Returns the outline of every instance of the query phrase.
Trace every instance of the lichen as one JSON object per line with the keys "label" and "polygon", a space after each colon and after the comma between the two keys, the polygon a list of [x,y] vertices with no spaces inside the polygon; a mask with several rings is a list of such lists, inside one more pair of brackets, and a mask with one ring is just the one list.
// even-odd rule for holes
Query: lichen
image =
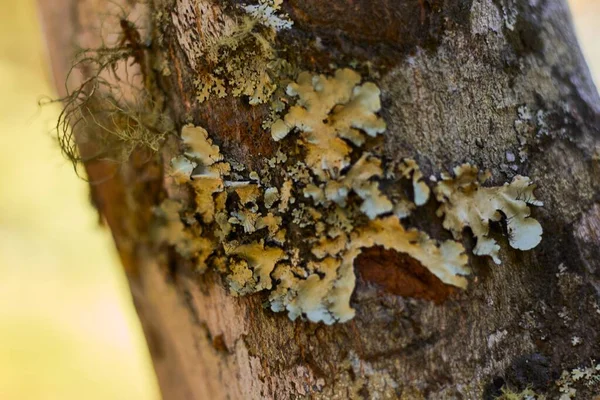
{"label": "lichen", "polygon": [[163,222],[157,230],[157,240],[172,245],[181,256],[196,260],[199,272],[206,270],[206,261],[213,252],[216,246],[214,242],[209,239],[202,236],[202,228],[198,225],[187,227],[182,221],[181,213],[183,208],[181,203],[174,200],[167,199],[154,211]]}
{"label": "lichen", "polygon": [[195,189],[196,205],[196,210],[201,216],[205,223],[212,223],[215,213],[215,201],[213,195],[224,190],[224,184],[223,177],[229,173],[230,167],[228,163],[224,163],[218,162],[223,159],[218,146],[214,145],[208,135],[207,131],[203,128],[190,125],[185,125],[182,129],[181,135],[183,143],[188,147],[184,154],[189,158],[197,162],[197,166],[189,177],[193,179],[192,185]]}
{"label": "lichen", "polygon": [[171,159],[171,168],[168,174],[174,179],[176,183],[181,184],[189,182],[193,169],[197,167],[197,163],[193,162],[184,156],[179,156]]}
{"label": "lichen", "polygon": [[197,159],[205,166],[211,166],[216,162],[222,160],[223,156],[220,154],[218,146],[212,145],[212,140],[208,137],[208,133],[204,128],[191,125],[188,124],[183,127],[181,134],[182,139],[184,144],[188,146],[189,150],[184,154],[193,159]]}
{"label": "lichen", "polygon": [[361,146],[365,140],[363,132],[372,137],[383,132],[386,128],[385,122],[375,114],[381,109],[379,88],[371,82],[358,86],[361,80],[360,75],[351,69],[336,70],[334,77],[327,77],[323,75],[314,76],[305,71],[300,74],[296,83],[291,83],[287,89],[287,95],[298,98],[297,104],[291,107],[285,117],[274,122],[271,128],[271,133],[274,140],[279,141],[286,137],[293,128],[302,132],[301,141],[307,151],[306,162],[314,174],[323,180],[329,177],[335,177],[350,164],[349,155],[353,148],[345,140],[351,141],[355,146]]}
{"label": "lichen", "polygon": [[[198,258],[201,270],[210,265],[225,276],[232,294],[240,296],[267,290],[271,310],[286,311],[291,319],[302,318],[328,324],[348,321],[356,314],[349,301],[355,286],[354,262],[365,249],[378,246],[404,254],[428,269],[443,283],[461,288],[467,288],[468,258],[461,243],[451,240],[440,242],[417,229],[405,228],[400,220],[428,201],[431,190],[416,162],[409,158],[395,164],[371,151],[373,137],[384,132],[386,124],[376,113],[380,110],[379,90],[373,82],[361,83],[361,75],[349,69],[337,70],[333,77],[303,73],[288,88],[288,94],[297,101],[290,101],[286,115],[271,126],[272,139],[286,142],[273,158],[264,160],[264,168],[253,171],[223,155],[204,129],[186,124],[182,131],[182,153],[171,161],[173,181],[192,188],[194,206],[184,210],[167,200],[159,209],[165,225],[160,236],[164,242],[174,246],[180,254]],[[507,214],[512,247],[525,249],[539,242],[536,221],[529,217],[528,204],[540,205],[533,196],[529,178],[518,177],[510,184],[496,188],[479,187],[483,181],[476,168],[464,165],[455,170],[456,178],[444,175],[434,190],[438,201],[442,204],[438,212],[445,217],[443,225],[458,237],[464,227],[471,226],[478,239],[477,254],[490,253],[496,256],[495,242],[487,237],[489,220],[500,220],[499,210]],[[403,190],[400,181],[408,181],[413,189]],[[291,140],[291,131],[299,132],[299,140]]]}
{"label": "lichen", "polygon": [[281,7],[283,0],[260,0],[258,5],[247,5],[243,6],[243,9],[256,20],[261,24],[270,28],[276,31],[292,28],[293,23],[286,14],[277,14]]}
{"label": "lichen", "polygon": [[280,12],[282,0],[260,0],[258,5],[245,5],[240,8],[245,14],[226,32],[221,36],[210,42],[204,52],[204,58],[207,68],[198,75],[194,81],[197,92],[197,100],[202,103],[214,95],[218,97],[224,97],[229,93],[235,97],[246,96],[252,106],[270,101],[272,95],[277,88],[277,84],[274,78],[280,75],[285,75],[290,66],[286,61],[278,58],[273,46],[277,32],[290,28],[292,23],[285,14]]}
{"label": "lichen", "polygon": [[494,399],[499,400],[545,400],[546,398],[545,396],[537,394],[535,391],[530,388],[527,388],[522,391],[516,392],[512,390],[505,386],[501,389],[502,394]]}
{"label": "lichen", "polygon": [[266,246],[263,241],[242,245],[230,244],[226,250],[227,255],[233,255],[245,260],[253,271],[253,280],[246,283],[244,290],[250,293],[272,288],[272,280],[270,275],[275,268],[276,263],[285,257],[285,253],[281,248]]}
{"label": "lichen", "polygon": [[500,265],[499,251],[500,247],[494,239],[489,237],[489,221],[499,221],[505,216],[510,246],[516,249],[527,250],[534,248],[541,240],[542,228],[538,221],[531,217],[528,205],[543,206],[542,202],[536,199],[533,193],[535,186],[528,177],[516,176],[511,182],[498,187],[482,187],[481,185],[490,177],[490,173],[480,173],[477,168],[468,164],[464,164],[454,169],[454,178],[448,174],[442,174],[442,179],[434,189],[438,201],[442,203],[438,211],[438,216],[444,216],[443,226],[452,232],[455,238],[460,238],[462,232],[465,227],[470,227],[478,242],[473,250],[476,255],[490,255],[496,263]]}
{"label": "lichen", "polygon": [[502,394],[495,399],[502,400],[537,400],[554,399],[563,400],[584,399],[593,398],[589,395],[597,394],[600,386],[600,364],[592,359],[588,366],[582,366],[571,369],[566,369],[561,372],[560,377],[553,382],[554,390],[550,389],[553,397],[539,393],[528,387],[521,391],[516,391],[507,386],[502,387]]}
{"label": "lichen", "polygon": [[439,278],[442,282],[463,288],[467,287],[467,279],[462,275],[468,275],[470,272],[466,265],[468,260],[463,247],[460,243],[451,240],[447,240],[439,244],[423,232],[414,229],[406,230],[395,216],[373,220],[367,225],[359,229],[353,235],[351,242],[352,248],[365,248],[377,245],[406,254],[417,260]]}
{"label": "lichen", "polygon": [[407,178],[411,177],[412,181],[414,196],[414,201],[415,205],[420,206],[424,205],[429,198],[430,194],[430,189],[427,185],[423,180],[423,176],[415,160],[410,159],[406,159],[400,164],[399,169],[402,177]]}

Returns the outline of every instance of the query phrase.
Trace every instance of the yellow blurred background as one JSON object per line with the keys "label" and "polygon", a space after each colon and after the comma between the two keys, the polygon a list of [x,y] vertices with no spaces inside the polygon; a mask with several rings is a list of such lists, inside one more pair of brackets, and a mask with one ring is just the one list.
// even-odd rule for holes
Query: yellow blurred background
{"label": "yellow blurred background", "polygon": [[75,399],[159,399],[158,389],[150,359],[123,274],[108,231],[98,226],[98,218],[90,203],[86,183],[76,177],[70,164],[63,159],[51,133],[51,127],[57,118],[58,107],[38,108],[37,102],[43,95],[55,97],[46,61],[35,2],[30,0],[0,0],[0,170],[0,400]]}
{"label": "yellow blurred background", "polygon": [[[109,233],[98,226],[96,214],[89,202],[87,184],[76,177],[69,163],[64,160],[50,134],[51,128],[57,117],[57,108],[47,107],[40,111],[36,104],[42,95],[54,96],[43,47],[38,18],[33,0],[0,0],[0,142],[0,400],[75,399],[159,399],[159,394],[149,355]],[[593,42],[600,36],[600,0],[572,0],[572,9],[583,46],[595,76],[596,82],[600,82],[600,46]]]}

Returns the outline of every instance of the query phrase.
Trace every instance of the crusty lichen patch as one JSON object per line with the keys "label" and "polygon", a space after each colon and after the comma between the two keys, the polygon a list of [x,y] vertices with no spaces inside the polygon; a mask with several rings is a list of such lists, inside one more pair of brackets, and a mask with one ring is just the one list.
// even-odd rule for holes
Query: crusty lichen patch
{"label": "crusty lichen patch", "polygon": [[[203,236],[203,229],[190,215],[188,219],[182,213],[182,205],[174,200],[166,199],[157,210],[157,214],[166,222],[157,231],[158,240],[172,245],[181,256],[197,260],[198,270],[202,271],[206,269],[206,261],[213,252],[215,248],[215,243],[209,239]],[[183,221],[189,222],[188,227]]]}
{"label": "crusty lichen patch", "polygon": [[203,60],[207,65],[204,71],[200,72],[194,81],[197,91],[197,100],[202,103],[212,96],[224,97],[229,93],[235,97],[246,96],[251,105],[261,104],[270,100],[272,94],[277,88],[277,84],[273,78],[283,73],[289,66],[285,61],[278,58],[273,46],[277,32],[288,29],[292,26],[292,22],[281,10],[282,0],[260,0],[258,4],[246,5],[240,8],[243,13],[230,28],[219,37],[209,43],[203,53]]}
{"label": "crusty lichen patch", "polygon": [[531,217],[529,205],[542,206],[542,202],[536,199],[533,193],[535,186],[528,177],[516,176],[511,182],[499,187],[484,187],[480,186],[490,177],[489,173],[482,173],[474,166],[465,164],[454,168],[455,178],[448,174],[443,174],[442,179],[435,188],[436,198],[442,204],[438,210],[438,215],[444,216],[444,227],[452,232],[455,238],[459,238],[465,227],[470,227],[477,240],[474,253],[478,255],[490,255],[496,263],[500,264],[499,252],[500,248],[496,241],[488,236],[490,221],[499,221],[505,216],[510,245],[515,249],[526,250],[534,248],[541,240],[542,228],[538,221]]}
{"label": "crusty lichen patch", "polygon": [[[266,290],[272,311],[286,311],[291,319],[302,317],[311,321],[329,324],[348,321],[356,314],[349,301],[355,286],[354,261],[365,249],[377,246],[403,254],[413,259],[446,284],[466,289],[469,272],[468,258],[461,243],[451,240],[439,242],[420,230],[405,228],[400,220],[428,202],[431,191],[415,161],[408,159],[393,163],[370,151],[372,138],[384,132],[387,125],[377,113],[380,109],[380,91],[373,82],[361,83],[361,76],[351,69],[341,69],[332,77],[304,72],[287,89],[290,105],[284,117],[272,124],[272,138],[285,144],[272,159],[265,160],[261,172],[251,171],[225,156],[203,128],[189,125],[182,128],[183,154],[171,160],[171,172],[176,183],[188,185],[193,206],[185,208],[172,200],[166,200],[158,211],[166,224],[160,231],[162,240],[176,247],[180,254],[197,259],[200,269],[211,266],[224,275],[232,294],[241,296]],[[445,174],[434,190],[438,201],[442,203],[439,213],[445,216],[444,225],[458,237],[464,227],[471,226],[478,240],[477,254],[497,255],[496,243],[488,237],[488,220],[499,221],[501,211],[506,215],[513,248],[529,249],[539,242],[538,222],[529,217],[528,204],[540,205],[533,196],[529,178],[518,177],[510,184],[495,188],[481,188],[476,168],[466,165],[455,169],[456,179]],[[401,189],[400,179],[411,184],[412,199]]]}

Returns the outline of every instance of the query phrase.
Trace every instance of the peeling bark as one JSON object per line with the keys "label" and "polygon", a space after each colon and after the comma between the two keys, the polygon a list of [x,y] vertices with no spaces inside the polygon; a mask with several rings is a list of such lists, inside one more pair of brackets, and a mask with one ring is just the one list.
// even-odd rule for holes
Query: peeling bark
{"label": "peeling bark", "polygon": [[[568,9],[564,1],[489,0],[455,1],[288,0],[283,7],[295,25],[277,36],[276,47],[301,70],[329,71],[332,63],[341,67],[352,64],[382,88],[383,115],[389,130],[375,149],[390,159],[415,158],[426,176],[450,170],[465,161],[491,171],[493,184],[500,184],[520,173],[538,182],[537,196],[546,204],[533,213],[545,229],[541,245],[526,253],[510,249],[500,227],[492,233],[502,247],[503,265],[497,267],[490,259],[470,255],[473,278],[466,292],[447,287],[409,256],[373,248],[356,260],[359,279],[352,300],[357,316],[348,323],[330,326],[290,320],[263,307],[263,294],[237,298],[227,294],[223,279],[212,271],[200,276],[173,251],[150,241],[151,208],[166,197],[163,162],[138,154],[120,168],[98,160],[85,165],[92,184],[93,202],[110,227],[123,261],[165,399],[276,398],[397,398],[466,399],[493,398],[505,384],[518,391],[530,385],[538,392],[556,395],[559,374],[600,357],[600,192],[599,165],[593,154],[600,142],[600,101],[574,36]],[[236,0],[156,0],[144,6],[123,1],[150,40],[148,52],[157,81],[153,90],[166,98],[166,109],[179,127],[190,121],[207,129],[230,158],[256,169],[277,150],[268,132],[260,128],[269,106],[250,106],[245,98],[229,96],[199,104],[195,99],[194,77],[211,67],[205,59],[206,44],[231,28]],[[107,5],[97,0],[65,0],[40,3],[56,82],[64,82],[75,45],[90,47],[99,45],[97,16]],[[410,223],[441,239],[449,238],[435,215],[436,205],[431,202],[410,217]],[[581,388],[577,398],[590,398],[599,388]],[[166,160],[174,151],[171,139],[161,153]],[[161,74],[161,65],[168,65],[170,74]],[[466,234],[465,246],[472,250],[473,244]],[[581,338],[581,344],[572,346],[573,336]]]}

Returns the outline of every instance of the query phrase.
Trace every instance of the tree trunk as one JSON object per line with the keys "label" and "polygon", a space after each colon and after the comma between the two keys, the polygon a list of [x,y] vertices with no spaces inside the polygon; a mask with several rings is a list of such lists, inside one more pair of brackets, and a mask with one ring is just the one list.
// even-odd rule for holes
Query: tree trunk
{"label": "tree trunk", "polygon": [[[575,38],[567,5],[562,0],[397,0],[285,0],[277,14],[294,25],[279,30],[269,41],[277,60],[285,60],[293,70],[333,75],[337,68],[351,67],[381,89],[381,116],[388,128],[369,151],[389,163],[414,157],[426,177],[437,176],[466,162],[491,171],[491,185],[500,186],[520,173],[537,182],[536,196],[545,203],[531,212],[545,230],[540,245],[527,252],[511,249],[503,232],[504,222],[492,226],[492,236],[499,242],[502,265],[496,265],[490,257],[473,255],[474,239],[469,230],[462,235],[472,272],[465,291],[438,281],[408,255],[378,246],[364,250],[354,262],[356,283],[350,303],[356,314],[352,320],[327,325],[270,311],[266,292],[236,297],[231,295],[224,275],[210,268],[203,273],[170,246],[156,243],[151,234],[155,224],[155,209],[166,197],[181,197],[167,171],[170,159],[182,151],[177,136],[169,134],[157,157],[137,149],[123,165],[92,157],[85,164],[95,205],[112,231],[124,265],[165,399],[278,398],[341,398],[468,399],[493,398],[505,390],[531,390],[557,399],[559,390],[577,389],[577,398],[591,398],[600,390],[591,377],[567,382],[559,377],[600,358],[600,212],[599,145],[600,101]],[[233,78],[224,81],[226,96],[220,98],[215,90],[201,103],[202,84],[194,81],[211,73],[211,68],[253,68],[253,58],[265,55],[258,48],[249,58],[244,49],[210,55],[213,46],[245,22],[241,0],[154,0],[146,4],[123,0],[119,8],[97,0],[40,2],[55,79],[60,88],[70,69],[74,48],[96,48],[111,40],[130,51],[127,63],[144,77],[135,82],[152,95],[154,110],[170,115],[177,132],[188,122],[205,128],[226,159],[260,172],[280,148],[261,124],[270,115],[269,102],[252,106],[247,95],[232,95]],[[441,240],[451,238],[436,213],[440,203],[432,198],[405,223]],[[133,21],[141,37],[138,41],[119,19]],[[280,90],[298,76],[296,72],[287,80],[271,77]],[[69,85],[76,86],[90,73],[84,67]],[[265,37],[261,27],[253,27],[250,35]],[[287,108],[294,102],[281,91],[273,93],[287,100]],[[85,154],[90,144],[79,141],[80,153]]]}

